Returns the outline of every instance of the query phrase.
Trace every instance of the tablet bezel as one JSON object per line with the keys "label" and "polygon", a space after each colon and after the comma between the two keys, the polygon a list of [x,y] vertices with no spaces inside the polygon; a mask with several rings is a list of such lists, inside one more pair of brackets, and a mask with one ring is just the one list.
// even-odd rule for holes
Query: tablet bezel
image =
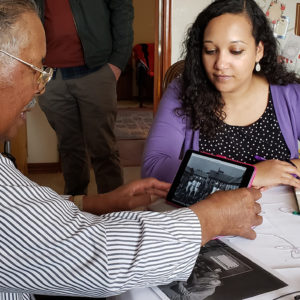
{"label": "tablet bezel", "polygon": [[[234,165],[245,167],[246,171],[244,172],[242,180],[238,188],[245,187],[251,187],[256,171],[256,169],[254,165],[249,164],[230,159],[226,157],[218,155],[214,155],[206,152],[192,150],[188,150],[185,154],[174,179],[170,189],[166,198],[168,203],[181,207],[186,207],[190,205],[183,205],[183,203],[180,203],[173,199],[174,198],[174,194],[179,184],[192,155],[194,154],[209,158],[214,160],[217,162],[219,161],[228,163]],[[202,199],[199,200],[194,203],[202,200]]]}

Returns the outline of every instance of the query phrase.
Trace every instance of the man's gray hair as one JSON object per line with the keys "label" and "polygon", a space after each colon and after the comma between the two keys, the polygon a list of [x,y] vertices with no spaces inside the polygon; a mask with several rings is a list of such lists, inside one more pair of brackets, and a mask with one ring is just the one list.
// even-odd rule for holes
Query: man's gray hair
{"label": "man's gray hair", "polygon": [[[15,36],[14,32],[14,28],[16,23],[19,19],[22,14],[28,12],[38,13],[34,0],[0,0],[0,49],[4,50],[8,52],[17,56],[22,46],[27,39],[27,37],[23,35]],[[1,65],[6,64],[15,64],[16,62],[3,53],[0,53],[0,76],[2,72]]]}

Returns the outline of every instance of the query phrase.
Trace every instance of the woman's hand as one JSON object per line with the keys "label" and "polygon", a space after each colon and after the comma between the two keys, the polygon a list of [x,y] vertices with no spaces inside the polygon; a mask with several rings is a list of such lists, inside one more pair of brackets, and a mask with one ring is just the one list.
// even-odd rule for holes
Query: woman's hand
{"label": "woman's hand", "polygon": [[288,185],[300,188],[300,180],[296,178],[296,176],[300,177],[300,173],[299,169],[287,162],[274,159],[272,160],[268,160],[260,162],[255,165],[257,172],[253,182],[253,187],[260,188],[264,190],[273,186],[279,185],[281,184]]}

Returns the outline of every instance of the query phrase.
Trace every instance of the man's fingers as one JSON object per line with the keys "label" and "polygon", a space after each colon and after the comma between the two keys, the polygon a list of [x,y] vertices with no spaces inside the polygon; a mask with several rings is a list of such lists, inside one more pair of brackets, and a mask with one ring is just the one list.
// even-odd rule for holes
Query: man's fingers
{"label": "man's fingers", "polygon": [[255,218],[253,226],[257,226],[262,224],[263,220],[263,217],[259,215],[258,214]]}
{"label": "man's fingers", "polygon": [[248,239],[254,240],[256,237],[256,232],[252,229],[251,229],[248,231],[243,235],[242,236]]}
{"label": "man's fingers", "polygon": [[169,191],[171,184],[166,182],[160,181],[156,179],[153,178],[154,181],[152,181],[152,188],[157,189],[155,190],[160,190]]}
{"label": "man's fingers", "polygon": [[256,215],[257,213],[258,215],[261,211],[261,205],[260,204],[256,202],[254,205]]}
{"label": "man's fingers", "polygon": [[165,198],[167,195],[167,191],[157,190],[152,190],[150,194],[151,195],[153,195]]}
{"label": "man's fingers", "polygon": [[161,197],[165,197],[170,188],[171,184],[169,183],[160,181],[154,178],[145,178],[147,179],[138,180],[131,183],[132,187],[132,195],[147,194],[152,195],[156,195]]}
{"label": "man's fingers", "polygon": [[255,201],[256,201],[261,198],[262,195],[259,189],[253,188],[249,188],[250,193],[253,195]]}

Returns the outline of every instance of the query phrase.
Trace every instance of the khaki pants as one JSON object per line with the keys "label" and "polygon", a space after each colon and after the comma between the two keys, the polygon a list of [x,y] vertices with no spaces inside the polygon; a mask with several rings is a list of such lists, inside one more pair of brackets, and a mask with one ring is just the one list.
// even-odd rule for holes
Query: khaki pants
{"label": "khaki pants", "polygon": [[90,162],[94,171],[97,185],[98,193],[102,193],[110,191],[123,184],[123,176],[114,131],[117,109],[116,81],[113,73],[108,65],[105,65],[99,70],[79,78],[63,80],[60,71],[57,71],[55,79],[48,83],[45,94],[39,97],[40,108],[44,111],[50,124],[57,134],[58,142],[58,149],[61,161],[63,174],[65,181],[65,193],[73,195],[86,194],[90,178]]}

